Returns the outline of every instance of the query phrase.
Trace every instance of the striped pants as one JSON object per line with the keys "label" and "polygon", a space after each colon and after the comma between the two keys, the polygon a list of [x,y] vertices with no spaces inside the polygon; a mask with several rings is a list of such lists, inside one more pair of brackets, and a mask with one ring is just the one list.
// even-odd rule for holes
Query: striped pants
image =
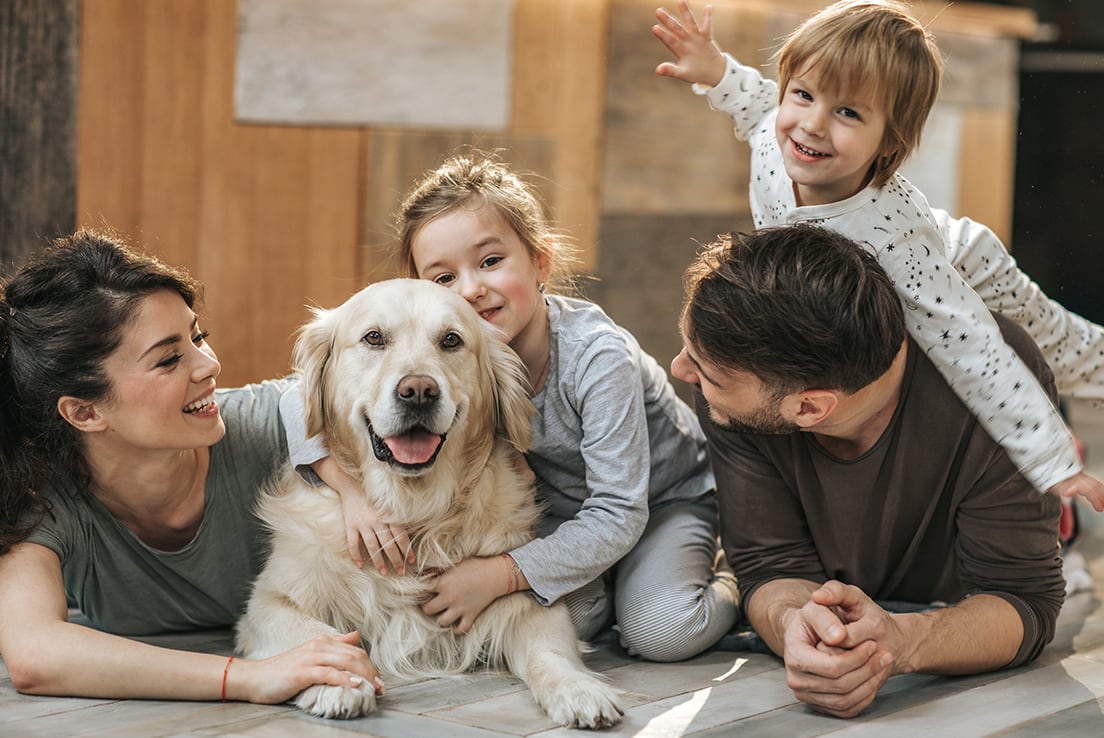
{"label": "striped pants", "polygon": [[672,503],[651,511],[648,525],[634,548],[605,574],[563,598],[580,638],[588,641],[615,622],[623,646],[629,653],[652,661],[676,661],[691,658],[711,646],[735,625],[738,613],[738,596],[735,579],[728,574],[714,575],[714,561],[717,551],[717,509],[714,494],[708,494],[697,500]]}

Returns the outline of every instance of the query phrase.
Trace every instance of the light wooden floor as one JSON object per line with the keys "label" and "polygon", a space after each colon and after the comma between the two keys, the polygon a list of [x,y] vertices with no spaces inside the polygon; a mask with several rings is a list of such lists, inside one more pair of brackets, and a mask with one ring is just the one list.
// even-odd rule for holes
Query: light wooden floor
{"label": "light wooden floor", "polygon": [[[1088,558],[1094,589],[1069,598],[1061,614],[1057,636],[1037,662],[1016,670],[959,678],[912,675],[892,678],[869,711],[851,722],[818,716],[793,700],[777,658],[753,653],[712,651],[685,663],[659,664],[635,661],[613,646],[604,647],[589,657],[590,666],[603,672],[623,694],[625,722],[603,736],[741,736],[965,736],[1104,736],[1104,516],[1084,510],[1084,534],[1076,547]],[[380,738],[481,738],[580,734],[554,726],[534,703],[524,685],[502,675],[480,674],[391,686],[377,714],[354,721],[328,721],[309,717],[287,706],[50,698],[19,695],[0,663],[0,736],[15,738],[42,736],[110,736],[114,738],[165,736],[243,736],[272,738],[376,736]],[[1104,411],[1084,412],[1072,407],[1075,427],[1088,444],[1090,468],[1104,478]],[[159,644],[229,654],[231,645],[230,632],[218,631],[154,639]]]}

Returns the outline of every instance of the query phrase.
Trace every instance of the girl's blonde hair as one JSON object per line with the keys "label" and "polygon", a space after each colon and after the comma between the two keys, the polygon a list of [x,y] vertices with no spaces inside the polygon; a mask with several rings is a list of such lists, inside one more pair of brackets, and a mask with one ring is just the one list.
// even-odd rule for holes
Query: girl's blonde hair
{"label": "girl's blonde hair", "polygon": [[498,212],[523,243],[532,257],[546,257],[550,267],[550,277],[546,285],[551,291],[569,291],[573,286],[572,269],[576,262],[575,250],[566,237],[553,229],[547,217],[545,208],[534,187],[525,181],[494,154],[467,147],[462,152],[451,155],[436,169],[428,172],[412,187],[402,201],[397,216],[399,243],[397,256],[398,266],[403,276],[418,277],[411,246],[419,230],[432,220],[462,207],[477,208],[486,205]]}
{"label": "girl's blonde hair", "polygon": [[872,165],[871,186],[883,186],[918,146],[925,122],[937,97],[942,73],[942,58],[933,36],[908,13],[907,6],[895,0],[842,0],[814,14],[793,31],[776,54],[781,96],[792,77],[816,69],[822,81],[827,80],[830,93],[864,90],[885,103],[886,128],[882,144],[882,153]]}

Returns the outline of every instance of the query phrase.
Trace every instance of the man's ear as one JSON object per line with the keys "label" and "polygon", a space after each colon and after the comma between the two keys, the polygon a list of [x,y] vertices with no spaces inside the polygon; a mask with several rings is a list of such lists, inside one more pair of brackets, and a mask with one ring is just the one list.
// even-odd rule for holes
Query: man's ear
{"label": "man's ear", "polygon": [[89,432],[99,431],[106,428],[106,421],[98,412],[94,404],[71,396],[63,396],[58,399],[57,408],[59,413],[65,421],[80,431]]}
{"label": "man's ear", "polygon": [[830,390],[822,390],[812,389],[797,393],[790,398],[794,405],[792,417],[794,423],[803,429],[814,427],[822,422],[834,409],[838,405],[839,397],[837,393]]}

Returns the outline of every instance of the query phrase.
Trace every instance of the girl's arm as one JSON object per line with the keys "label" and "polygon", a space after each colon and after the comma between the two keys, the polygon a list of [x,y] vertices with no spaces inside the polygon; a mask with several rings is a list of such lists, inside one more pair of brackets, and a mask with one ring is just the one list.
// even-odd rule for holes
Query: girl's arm
{"label": "girl's arm", "polygon": [[87,697],[192,700],[222,700],[225,674],[225,698],[268,704],[281,704],[311,685],[356,686],[368,680],[381,689],[379,676],[354,632],[338,638],[318,638],[282,654],[263,660],[234,659],[230,665],[226,656],[160,648],[68,622],[60,565],[56,553],[38,544],[22,543],[0,558],[0,649],[16,690],[31,694]]}
{"label": "girl's arm", "polygon": [[292,465],[308,483],[317,484],[310,472],[337,493],[341,501],[348,550],[353,561],[360,568],[364,563],[362,552],[367,552],[370,559],[380,573],[386,575],[390,566],[399,574],[404,572],[406,563],[414,563],[410,542],[405,527],[385,523],[364,495],[360,484],[344,472],[330,456],[329,451],[321,436],[307,436],[304,402],[300,385],[297,380],[285,390],[280,399],[280,414],[285,430]]}
{"label": "girl's arm", "polygon": [[891,237],[876,253],[894,282],[905,308],[906,327],[913,338],[990,435],[1007,451],[1010,457],[1027,479],[1040,491],[1083,494],[1097,509],[1104,509],[1104,484],[1084,473],[1070,430],[1033,373],[1005,341],[986,305],[945,258],[938,229],[924,222],[914,222]]}
{"label": "girl's arm", "polygon": [[359,567],[363,566],[362,550],[366,552],[380,574],[387,575],[390,567],[398,574],[404,574],[406,565],[415,563],[414,553],[405,526],[386,523],[365,496],[361,484],[345,473],[329,455],[311,464],[316,474],[337,493],[341,501],[348,549],[355,564]]}
{"label": "girl's arm", "polygon": [[499,597],[529,589],[529,583],[509,553],[498,556],[467,558],[440,576],[434,586],[434,596],[421,607],[422,611],[444,627],[454,626],[455,632],[459,634],[467,633],[476,619],[486,607]]}

